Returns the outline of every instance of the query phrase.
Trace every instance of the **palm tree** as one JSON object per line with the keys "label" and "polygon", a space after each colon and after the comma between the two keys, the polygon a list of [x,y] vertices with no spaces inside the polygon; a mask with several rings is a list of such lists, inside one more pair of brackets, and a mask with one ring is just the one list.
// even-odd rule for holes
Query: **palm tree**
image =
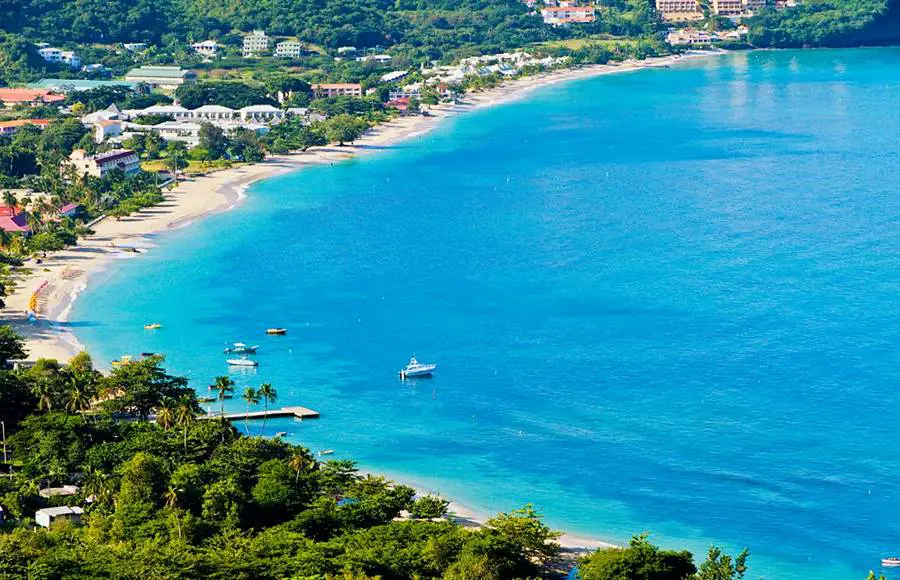
{"label": "palm tree", "polygon": [[175,423],[175,413],[170,400],[166,399],[162,403],[156,412],[156,422],[164,431],[168,431]]}
{"label": "palm tree", "polygon": [[70,412],[78,412],[83,414],[90,409],[91,403],[91,397],[86,388],[78,381],[72,377],[70,385],[70,396],[65,408]]}
{"label": "palm tree", "polygon": [[39,379],[32,387],[32,392],[38,399],[38,409],[50,412],[52,409],[52,405],[51,390],[49,382],[45,380]]}
{"label": "palm tree", "polygon": [[3,201],[6,206],[12,208],[18,206],[18,201],[16,195],[12,192],[8,190],[3,192]]}
{"label": "palm tree", "polygon": [[222,416],[224,416],[224,403],[226,396],[234,392],[234,382],[227,376],[220,376],[215,378],[213,388],[217,393],[217,397],[221,403],[221,407],[220,411]]}
{"label": "palm tree", "polygon": [[264,409],[266,412],[263,417],[262,427],[259,434],[263,433],[267,417],[268,404],[277,400],[277,391],[268,383],[264,383],[259,386],[258,393],[259,397],[264,401]]}
{"label": "palm tree", "polygon": [[163,495],[166,507],[171,509],[175,517],[179,540],[182,540],[182,531],[178,514],[178,508],[177,506],[179,498],[179,493],[183,490],[170,486],[169,486]]}
{"label": "palm tree", "polygon": [[290,460],[289,465],[295,472],[295,486],[299,478],[300,473],[313,465],[313,460],[302,454],[296,454]]}
{"label": "palm tree", "polygon": [[195,412],[195,402],[189,397],[186,396],[179,400],[177,408],[175,410],[175,423],[183,428],[184,445],[185,455],[187,452],[187,441],[188,429],[196,421]]}
{"label": "palm tree", "polygon": [[249,415],[251,406],[259,403],[260,397],[256,389],[250,387],[246,387],[242,396],[242,398],[247,404],[247,415],[245,415],[245,431],[249,437]]}

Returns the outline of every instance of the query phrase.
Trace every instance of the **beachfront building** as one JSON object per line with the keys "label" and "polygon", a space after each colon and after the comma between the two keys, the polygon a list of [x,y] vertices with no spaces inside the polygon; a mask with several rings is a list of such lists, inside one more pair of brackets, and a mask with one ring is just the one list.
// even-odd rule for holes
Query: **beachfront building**
{"label": "beachfront building", "polygon": [[664,19],[670,21],[684,21],[702,19],[703,14],[698,0],[656,0],[656,10],[661,13]]}
{"label": "beachfront building", "polygon": [[358,83],[325,83],[323,84],[313,84],[312,88],[316,95],[323,97],[344,96],[363,97],[362,86]]}
{"label": "beachfront building", "polygon": [[22,126],[32,126],[43,129],[52,122],[48,119],[22,119],[20,120],[6,121],[0,122],[0,137],[9,137],[15,134]]}
{"label": "beachfront building", "polygon": [[36,89],[0,88],[0,103],[8,109],[17,105],[23,105],[36,106],[60,104],[65,100],[65,96],[54,94],[50,90]]}
{"label": "beachfront building", "polygon": [[242,108],[237,111],[239,117],[243,122],[266,123],[270,124],[279,122],[285,118],[285,111],[271,105],[251,105]]}
{"label": "beachfront building", "polygon": [[193,43],[191,46],[196,53],[209,58],[214,58],[217,54],[219,47],[218,43],[213,40],[205,40],[205,41]]}
{"label": "beachfront building", "polygon": [[31,228],[28,224],[27,214],[20,207],[4,205],[0,207],[0,229],[8,233],[20,233],[27,236],[31,234]]}
{"label": "beachfront building", "polygon": [[80,507],[76,506],[61,506],[36,510],[34,518],[36,524],[46,528],[50,528],[54,522],[65,519],[74,522],[79,522],[84,510]]}
{"label": "beachfront building", "polygon": [[76,149],[70,155],[68,159],[63,162],[66,166],[73,167],[77,175],[102,178],[114,170],[119,170],[128,175],[136,173],[140,170],[140,161],[138,156],[134,151],[123,149],[111,151],[94,155],[90,155],[81,149]]}
{"label": "beachfront building", "polygon": [[190,84],[196,81],[197,75],[192,71],[183,69],[178,66],[169,66],[145,65],[138,68],[130,70],[125,76],[125,80],[133,82],[144,83],[153,89],[174,90],[185,84]]}
{"label": "beachfront building", "polygon": [[260,54],[268,51],[270,39],[263,30],[255,30],[251,33],[243,36],[242,53],[245,58],[257,56]]}
{"label": "beachfront building", "polygon": [[749,30],[747,26],[743,25],[734,30],[709,32],[704,30],[695,30],[691,29],[677,30],[668,33],[665,40],[671,45],[676,46],[680,45],[685,46],[709,45],[718,42],[735,42],[740,41],[747,35]]}
{"label": "beachfront building", "polygon": [[43,59],[48,62],[67,64],[70,68],[76,69],[80,67],[81,63],[80,58],[72,51],[67,51],[46,45],[38,45],[38,52]]}
{"label": "beachfront building", "polygon": [[276,44],[274,55],[280,58],[288,58],[295,59],[300,58],[304,50],[304,46],[302,43],[295,41],[284,41]]}
{"label": "beachfront building", "polygon": [[167,141],[177,141],[185,143],[189,147],[195,147],[199,142],[200,123],[184,121],[168,121],[150,127],[151,130]]}
{"label": "beachfront building", "polygon": [[549,6],[541,9],[541,13],[544,23],[555,26],[562,26],[575,23],[588,23],[593,22],[596,18],[594,6]]}

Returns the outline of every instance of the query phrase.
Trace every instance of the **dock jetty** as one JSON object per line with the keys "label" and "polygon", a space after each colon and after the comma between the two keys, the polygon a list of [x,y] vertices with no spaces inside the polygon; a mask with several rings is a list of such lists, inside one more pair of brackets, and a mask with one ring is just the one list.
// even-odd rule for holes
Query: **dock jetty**
{"label": "dock jetty", "polygon": [[[224,418],[230,421],[270,418],[278,418],[293,417],[301,419],[311,419],[320,417],[320,413],[316,411],[300,406],[291,406],[277,409],[272,409],[268,410],[225,414]],[[206,419],[219,418],[220,414],[209,414],[200,418]]]}

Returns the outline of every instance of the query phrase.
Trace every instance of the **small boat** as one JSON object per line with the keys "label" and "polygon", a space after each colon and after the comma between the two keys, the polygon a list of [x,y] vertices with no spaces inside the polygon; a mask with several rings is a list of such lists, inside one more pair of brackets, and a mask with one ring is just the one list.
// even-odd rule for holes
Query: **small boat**
{"label": "small boat", "polygon": [[226,359],[227,364],[232,366],[253,367],[257,367],[259,362],[245,358],[239,358],[237,359]]}
{"label": "small boat", "polygon": [[330,455],[334,453],[334,450],[332,449],[328,449],[317,452],[319,453],[317,454],[321,456],[326,455]]}
{"label": "small boat", "polygon": [[419,363],[414,355],[405,368],[400,370],[399,374],[402,379],[420,377],[427,377],[431,376],[436,368],[436,364],[424,363]]}
{"label": "small boat", "polygon": [[121,366],[132,362],[133,358],[131,355],[124,355],[117,359],[111,361],[112,366]]}
{"label": "small boat", "polygon": [[273,335],[282,335],[286,334],[287,330],[286,328],[269,328],[266,330],[266,334]]}
{"label": "small boat", "polygon": [[285,437],[287,434],[287,432],[279,431],[281,432],[276,432],[275,435],[277,437]]}
{"label": "small boat", "polygon": [[240,342],[234,342],[229,346],[225,348],[224,353],[229,354],[255,354],[260,345],[248,346],[247,344]]}
{"label": "small boat", "polygon": [[145,330],[153,330],[161,328],[163,326],[159,323],[152,323],[148,324],[145,324],[144,327]]}
{"label": "small boat", "polygon": [[159,353],[149,352],[142,352],[141,355],[142,358],[146,358],[159,357],[163,356],[163,355]]}
{"label": "small boat", "polygon": [[900,557],[891,557],[887,558],[882,558],[881,563],[882,567],[900,567]]}

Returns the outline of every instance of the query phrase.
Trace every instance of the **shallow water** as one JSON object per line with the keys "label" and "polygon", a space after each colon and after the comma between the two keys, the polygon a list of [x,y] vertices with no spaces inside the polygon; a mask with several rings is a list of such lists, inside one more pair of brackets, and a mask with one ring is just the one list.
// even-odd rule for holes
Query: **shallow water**
{"label": "shallow water", "polygon": [[[700,556],[712,540],[731,548],[751,547],[751,578],[862,578],[884,556],[900,550],[900,462],[896,424],[900,247],[898,188],[900,49],[850,51],[755,52],[552,86],[519,101],[454,118],[423,138],[359,160],[305,170],[254,185],[244,206],[158,238],[158,249],[99,276],[72,311],[79,338],[104,361],[127,352],[165,351],[172,371],[189,375],[198,391],[226,369],[221,349],[231,339],[261,344],[258,371],[234,374],[239,386],[271,382],[279,391],[279,405],[301,404],[323,412],[319,421],[268,421],[265,432],[287,431],[293,440],[425,484],[487,513],[534,502],[558,528],[620,542],[645,529],[666,546],[687,546]],[[435,379],[401,382],[396,372],[411,354],[440,365]],[[285,337],[264,336],[268,326],[289,327]],[[150,320],[165,324],[155,333],[141,329]]]}

